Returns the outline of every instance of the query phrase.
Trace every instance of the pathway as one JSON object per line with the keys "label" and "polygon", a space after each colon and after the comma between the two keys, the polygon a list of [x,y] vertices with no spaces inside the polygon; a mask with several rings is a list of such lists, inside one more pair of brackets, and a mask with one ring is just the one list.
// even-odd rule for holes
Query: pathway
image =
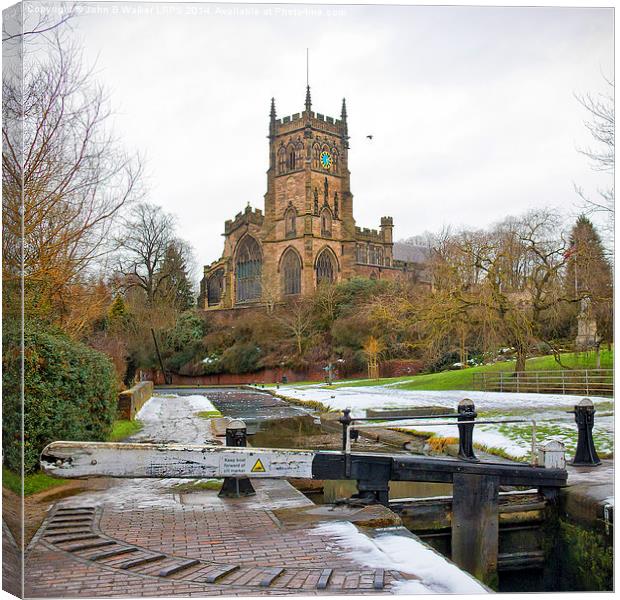
{"label": "pathway", "polygon": [[[26,563],[26,596],[31,597],[87,597],[330,594],[361,594],[402,591],[482,591],[478,583],[436,554],[424,559],[424,564],[442,563],[426,574],[421,565],[416,572],[401,562],[405,553],[413,565],[415,557],[429,551],[402,528],[381,533],[374,530],[378,541],[372,541],[350,524],[386,520],[386,511],[381,506],[361,509],[318,507],[283,480],[254,480],[257,496],[239,499],[220,499],[214,490],[186,491],[187,480],[115,480],[109,489],[81,494],[55,503],[30,545]],[[150,399],[141,412],[144,428],[133,440],[199,443],[214,439],[208,420],[195,416],[205,399],[183,396]],[[368,543],[367,553],[360,557],[359,547]],[[393,557],[387,549],[398,538]],[[441,579],[435,580],[434,571],[443,573]],[[273,402],[273,398],[265,396],[265,402]]]}

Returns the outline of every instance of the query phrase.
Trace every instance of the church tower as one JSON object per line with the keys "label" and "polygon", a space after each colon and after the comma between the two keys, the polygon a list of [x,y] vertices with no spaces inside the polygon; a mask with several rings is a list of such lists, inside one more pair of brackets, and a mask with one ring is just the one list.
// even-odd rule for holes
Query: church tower
{"label": "church tower", "polygon": [[298,216],[314,217],[303,221],[312,230],[312,225],[325,207],[329,208],[332,218],[345,223],[347,228],[354,227],[348,158],[348,135],[346,105],[343,100],[340,120],[312,111],[310,86],[306,90],[305,111],[280,119],[276,118],[275,102],[272,98],[269,128],[269,164],[267,192],[265,196],[265,215],[267,219],[282,220],[286,211],[292,207]]}
{"label": "church tower", "polygon": [[354,277],[395,278],[407,271],[407,264],[394,264],[392,253],[392,217],[382,217],[380,230],[355,227],[348,161],[349,143],[346,102],[343,98],[339,120],[313,111],[310,87],[306,86],[304,111],[278,119],[273,97],[269,113],[267,189],[264,198],[264,211],[248,206],[224,224],[224,251],[220,259],[205,267],[199,304],[208,310],[270,306],[311,294],[322,284],[337,283]]}
{"label": "church tower", "polygon": [[[322,278],[334,281],[341,279],[341,273],[351,271],[355,257],[355,230],[348,164],[348,133],[346,103],[343,98],[340,120],[313,111],[310,87],[306,87],[304,111],[277,120],[275,102],[272,98],[269,126],[269,162],[267,191],[265,195],[265,222],[273,224],[263,241],[263,245],[273,245],[276,256],[282,250],[281,245],[291,246],[299,255],[301,262],[303,292],[313,290]],[[325,248],[328,252],[321,258],[325,268],[317,274],[317,256]],[[281,278],[281,263],[273,266],[270,279]]]}

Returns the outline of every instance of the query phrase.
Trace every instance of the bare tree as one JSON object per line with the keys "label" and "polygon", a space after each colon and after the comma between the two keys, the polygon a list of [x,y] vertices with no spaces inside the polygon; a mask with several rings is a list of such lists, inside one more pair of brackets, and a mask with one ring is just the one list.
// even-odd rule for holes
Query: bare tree
{"label": "bare tree", "polygon": [[273,314],[277,306],[281,299],[281,289],[280,282],[278,277],[270,277],[263,271],[261,279],[261,288],[262,300],[265,304],[266,309],[268,314]]}
{"label": "bare tree", "polygon": [[[23,274],[27,300],[32,297],[32,308],[48,306],[48,314],[65,319],[68,297],[94,289],[82,283],[93,276],[93,267],[110,249],[108,242],[115,219],[123,207],[139,194],[141,166],[137,157],[128,156],[107,128],[110,112],[104,90],[83,67],[79,50],[63,42],[58,32],[52,34],[44,60],[25,60],[23,83],[18,74],[5,74],[3,84],[3,281],[9,285],[18,283]],[[79,295],[82,306],[89,301]]]}
{"label": "bare tree", "polygon": [[468,340],[479,348],[491,352],[506,344],[515,349],[517,371],[524,370],[527,356],[532,344],[543,341],[554,349],[559,361],[559,351],[553,344],[553,322],[558,320],[561,307],[578,303],[583,296],[566,288],[564,281],[568,246],[557,215],[550,211],[533,211],[518,218],[509,218],[487,231],[464,231],[441,239],[441,245],[434,254],[431,266],[434,284],[431,293],[409,303],[405,316],[417,338],[417,343],[428,355],[438,357],[443,353],[459,350],[462,360],[466,359]]}
{"label": "bare tree", "polygon": [[144,291],[146,298],[147,305],[153,307],[160,294],[164,291],[166,282],[171,274],[165,268],[165,261],[169,247],[176,241],[174,219],[172,215],[163,211],[161,207],[146,203],[139,203],[133,207],[117,238],[118,250],[118,270],[125,278],[124,285],[126,289],[137,287]]}
{"label": "bare tree", "polygon": [[78,15],[78,8],[76,4],[58,5],[54,7],[54,11],[43,5],[38,6],[36,11],[28,11],[24,20],[24,6],[19,4],[7,9],[13,13],[4,17],[2,27],[2,41],[4,45],[13,42],[30,42],[35,38],[42,38],[48,42],[56,31]]}
{"label": "bare tree", "polygon": [[593,139],[595,146],[578,149],[581,153],[590,159],[593,170],[611,174],[611,182],[607,188],[598,190],[598,198],[594,198],[590,195],[586,194],[581,187],[575,186],[576,191],[583,201],[585,209],[590,213],[596,212],[608,215],[609,228],[613,228],[615,197],[613,182],[615,163],[615,125],[614,82],[604,77],[609,92],[595,95],[588,94],[576,96],[577,101],[588,111],[589,115],[585,125]]}
{"label": "bare tree", "polygon": [[276,317],[277,320],[290,335],[294,339],[297,356],[302,356],[306,339],[311,330],[313,324],[312,305],[308,300],[302,298],[289,302]]}

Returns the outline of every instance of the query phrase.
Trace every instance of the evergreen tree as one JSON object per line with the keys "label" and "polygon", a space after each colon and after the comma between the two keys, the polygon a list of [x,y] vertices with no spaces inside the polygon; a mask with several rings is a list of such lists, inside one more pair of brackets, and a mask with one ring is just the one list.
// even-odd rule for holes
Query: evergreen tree
{"label": "evergreen tree", "polygon": [[[605,253],[601,239],[593,224],[585,215],[580,215],[572,229],[570,239],[571,245],[566,255],[568,259],[565,284],[568,294],[575,298],[587,298],[590,303],[592,315],[596,320],[598,333],[603,341],[611,342],[613,331],[613,283],[611,267]],[[576,314],[581,309],[580,305],[576,303],[575,308]]]}
{"label": "evergreen tree", "polygon": [[162,295],[166,302],[178,309],[181,312],[192,308],[194,304],[194,294],[193,287],[188,275],[187,258],[187,251],[181,242],[177,240],[168,245],[162,265],[160,275],[163,281],[162,291]]}
{"label": "evergreen tree", "polygon": [[108,313],[108,317],[110,321],[118,321],[123,319],[127,315],[127,311],[123,296],[121,294],[117,294],[114,299],[109,309]]}

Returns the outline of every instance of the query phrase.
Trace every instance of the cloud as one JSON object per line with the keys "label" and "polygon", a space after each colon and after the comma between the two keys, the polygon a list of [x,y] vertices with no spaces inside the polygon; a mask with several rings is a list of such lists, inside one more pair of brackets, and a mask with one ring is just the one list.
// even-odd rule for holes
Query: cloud
{"label": "cloud", "polygon": [[249,203],[262,208],[268,157],[267,132],[270,97],[275,96],[279,117],[303,110],[306,77],[305,50],[309,47],[313,108],[325,114],[338,116],[342,97],[347,96],[351,139],[350,164],[355,216],[360,226],[377,228],[381,215],[394,216],[396,239],[439,228],[444,223],[481,226],[534,206],[561,205],[572,211],[577,201],[572,182],[594,190],[605,185],[605,175],[593,173],[576,148],[588,144],[583,111],[572,94],[603,90],[602,73],[613,74],[613,9],[374,6],[260,6],[183,4],[143,6],[142,15],[128,10],[114,14],[111,8],[136,6],[108,4],[108,10],[81,16],[73,29],[84,47],[87,62],[97,61],[98,78],[109,88],[116,108],[115,127],[127,147],[144,152],[148,161],[150,200],[178,214],[179,232],[194,246],[199,263],[206,264],[221,256],[223,223]]}

